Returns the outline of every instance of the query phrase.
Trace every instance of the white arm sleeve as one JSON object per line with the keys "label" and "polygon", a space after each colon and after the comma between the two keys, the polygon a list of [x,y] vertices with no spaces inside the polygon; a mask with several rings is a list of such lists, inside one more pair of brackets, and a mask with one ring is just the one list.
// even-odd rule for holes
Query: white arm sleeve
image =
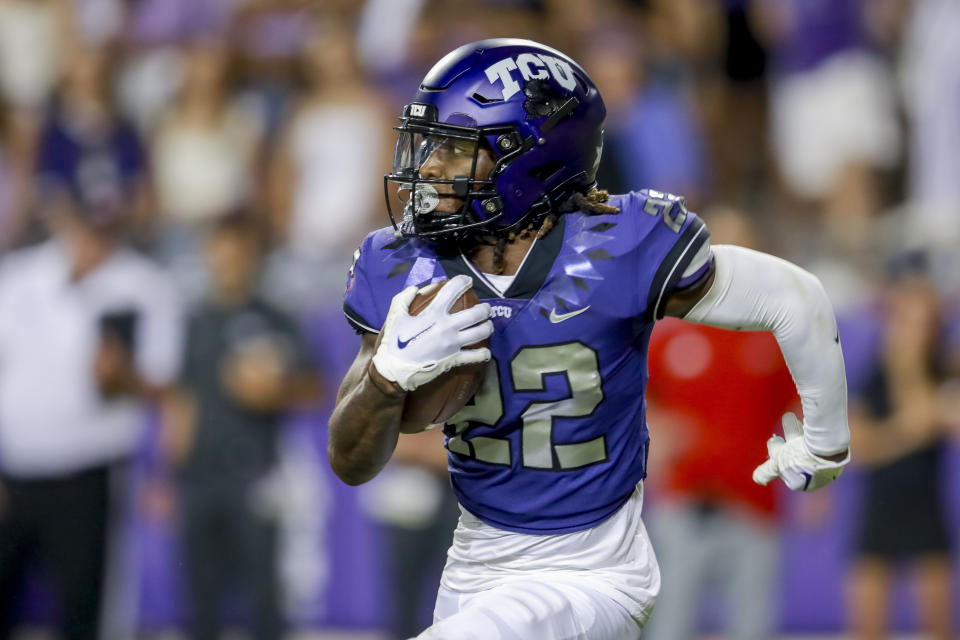
{"label": "white arm sleeve", "polygon": [[811,452],[822,456],[840,453],[848,448],[850,437],[847,416],[847,390],[844,366],[835,317],[829,300],[819,280],[808,272],[793,264],[770,255],[735,246],[717,245],[713,246],[716,274],[712,287],[683,319],[690,321],[734,330],[768,330],[774,334],[801,397],[804,416],[804,439]]}

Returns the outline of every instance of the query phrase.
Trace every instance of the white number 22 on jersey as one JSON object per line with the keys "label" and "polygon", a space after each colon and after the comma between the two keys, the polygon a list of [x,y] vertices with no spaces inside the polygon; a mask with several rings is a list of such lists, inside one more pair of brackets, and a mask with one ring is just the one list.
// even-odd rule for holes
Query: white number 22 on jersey
{"label": "white number 22 on jersey", "polygon": [[[571,391],[566,398],[540,402],[533,401],[522,411],[521,461],[524,468],[561,471],[575,469],[607,460],[606,438],[602,435],[586,441],[570,443],[555,443],[553,437],[554,418],[588,417],[603,399],[597,356],[594,350],[579,341],[561,344],[524,347],[515,354],[510,363],[511,383],[515,392],[533,392],[546,390],[545,376],[553,374],[564,375]],[[512,454],[509,439],[484,436],[468,437],[476,424],[493,426],[502,418],[504,412],[497,361],[492,359],[481,388],[470,403],[448,421],[454,427],[454,435],[448,439],[447,448],[452,452],[491,464],[512,466]]]}

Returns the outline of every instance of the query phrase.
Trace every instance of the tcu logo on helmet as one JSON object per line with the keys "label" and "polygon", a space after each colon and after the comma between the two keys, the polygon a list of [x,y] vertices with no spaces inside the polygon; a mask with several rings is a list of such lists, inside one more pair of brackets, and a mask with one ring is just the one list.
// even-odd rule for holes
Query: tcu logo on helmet
{"label": "tcu logo on helmet", "polygon": [[422,104],[411,104],[409,112],[411,117],[423,117],[426,112],[426,106]]}
{"label": "tcu logo on helmet", "polygon": [[504,101],[520,91],[521,87],[516,78],[514,72],[519,71],[520,77],[525,81],[537,79],[541,80],[551,77],[561,86],[571,91],[577,87],[572,66],[566,61],[556,57],[542,54],[523,53],[514,58],[505,58],[488,67],[485,71],[487,77],[491,84],[495,84],[499,80],[502,84],[502,93]]}

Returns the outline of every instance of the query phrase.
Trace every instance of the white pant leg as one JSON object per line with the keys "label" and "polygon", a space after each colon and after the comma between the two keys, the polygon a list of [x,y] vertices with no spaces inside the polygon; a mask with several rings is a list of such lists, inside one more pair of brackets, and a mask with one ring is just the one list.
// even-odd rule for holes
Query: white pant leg
{"label": "white pant leg", "polygon": [[544,640],[637,640],[660,589],[660,573],[641,515],[643,496],[641,484],[617,513],[592,528],[564,534],[536,535],[505,531],[485,523],[464,509],[450,550],[438,596],[433,626],[418,637],[423,639]]}
{"label": "white pant leg", "polygon": [[459,594],[441,587],[438,595],[434,624],[418,636],[418,640],[580,640],[636,640],[640,638],[640,627],[624,608],[606,596],[583,586],[544,577],[507,583],[479,593]]}

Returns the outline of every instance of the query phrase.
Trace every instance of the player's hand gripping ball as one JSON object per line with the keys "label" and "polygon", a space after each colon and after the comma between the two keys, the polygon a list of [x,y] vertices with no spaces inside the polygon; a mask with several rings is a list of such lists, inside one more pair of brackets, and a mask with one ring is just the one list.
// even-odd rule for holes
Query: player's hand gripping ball
{"label": "player's hand gripping ball", "polygon": [[378,372],[408,392],[401,421],[401,430],[406,433],[421,431],[428,426],[444,422],[465,406],[480,387],[490,355],[488,344],[493,328],[488,304],[479,302],[469,277],[461,275],[442,283],[437,283],[420,290],[411,286],[395,295],[380,335],[373,361]]}

